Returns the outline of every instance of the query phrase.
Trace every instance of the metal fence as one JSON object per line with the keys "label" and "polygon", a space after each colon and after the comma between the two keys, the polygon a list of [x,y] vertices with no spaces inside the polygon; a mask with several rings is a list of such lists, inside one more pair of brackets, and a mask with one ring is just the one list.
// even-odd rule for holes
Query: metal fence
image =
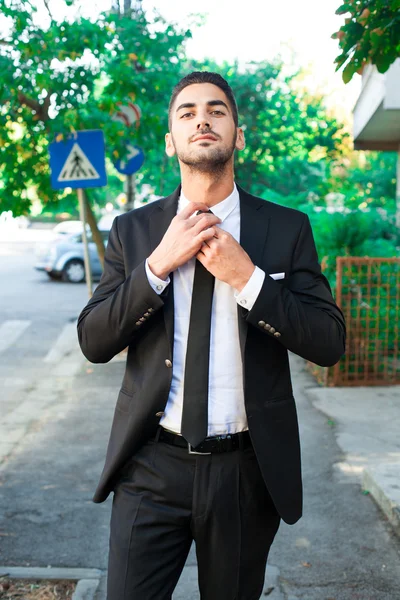
{"label": "metal fence", "polygon": [[336,263],[337,276],[336,301],[342,310],[346,319],[347,333],[346,353],[335,367],[321,368],[309,362],[309,368],[319,383],[329,386],[360,386],[391,385],[400,383],[400,258],[338,257]]}

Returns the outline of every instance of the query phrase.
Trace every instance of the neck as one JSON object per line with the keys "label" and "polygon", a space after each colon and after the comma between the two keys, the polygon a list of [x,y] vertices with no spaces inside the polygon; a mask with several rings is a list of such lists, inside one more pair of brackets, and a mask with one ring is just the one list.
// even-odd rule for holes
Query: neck
{"label": "neck", "polygon": [[182,192],[187,199],[192,202],[201,202],[211,207],[226,199],[232,192],[234,188],[234,180],[233,165],[227,165],[227,169],[222,173],[217,174],[197,172],[192,170],[185,165],[181,164],[181,171]]}

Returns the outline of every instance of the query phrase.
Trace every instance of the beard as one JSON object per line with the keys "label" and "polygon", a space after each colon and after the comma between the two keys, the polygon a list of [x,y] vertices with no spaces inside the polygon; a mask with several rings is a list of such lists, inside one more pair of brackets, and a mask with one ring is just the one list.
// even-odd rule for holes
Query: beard
{"label": "beard", "polygon": [[228,147],[218,148],[212,148],[206,140],[198,145],[203,149],[196,152],[187,152],[181,151],[177,148],[173,135],[172,138],[178,160],[189,167],[192,172],[207,174],[211,174],[214,176],[222,175],[225,171],[227,163],[229,163],[232,158],[236,144],[236,131],[231,143]]}

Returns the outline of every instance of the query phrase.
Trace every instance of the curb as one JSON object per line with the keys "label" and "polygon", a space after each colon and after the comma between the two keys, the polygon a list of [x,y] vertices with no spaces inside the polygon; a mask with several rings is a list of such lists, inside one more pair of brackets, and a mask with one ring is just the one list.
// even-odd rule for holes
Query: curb
{"label": "curb", "polygon": [[363,489],[368,491],[387,518],[392,526],[395,533],[400,537],[400,505],[394,500],[399,494],[397,483],[400,471],[400,464],[382,464],[375,467],[368,467],[363,471],[362,478],[362,485]]}
{"label": "curb", "polygon": [[78,581],[77,586],[71,600],[93,600],[99,584],[100,579],[82,579]]}
{"label": "curb", "polygon": [[[384,461],[384,456],[380,461],[375,457],[373,463],[367,454],[363,454],[365,465],[361,466],[354,463],[349,455],[349,451],[345,446],[338,438],[338,432],[336,431],[335,438],[339,447],[345,455],[348,465],[357,469],[360,474],[359,482],[362,490],[368,491],[380,509],[387,518],[395,534],[400,537],[400,490],[398,484],[400,472],[400,462],[398,459],[394,462],[389,463]],[[338,428],[345,427],[345,423],[339,418],[331,414],[326,406],[321,407],[319,392],[325,388],[304,388],[304,394],[308,399],[314,408],[323,414],[337,422]]]}
{"label": "curb", "polygon": [[25,567],[14,567],[0,566],[0,576],[7,576],[14,579],[56,580],[60,579],[77,581],[77,585],[71,600],[93,600],[101,578],[103,574],[102,570],[94,569],[72,568],[55,568]]}

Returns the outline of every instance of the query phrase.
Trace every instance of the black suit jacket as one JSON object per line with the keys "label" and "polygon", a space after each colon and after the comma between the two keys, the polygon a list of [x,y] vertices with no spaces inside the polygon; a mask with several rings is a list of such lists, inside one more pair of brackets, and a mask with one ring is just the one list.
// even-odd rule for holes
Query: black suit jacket
{"label": "black suit jacket", "polygon": [[[288,523],[295,523],[302,515],[302,491],[299,432],[288,361],[288,350],[322,366],[334,365],[345,351],[345,325],[343,316],[332,297],[329,284],[321,271],[308,217],[302,212],[281,206],[250,195],[239,188],[241,217],[240,242],[254,263],[266,272],[265,281],[253,308],[249,311],[238,305],[238,320],[243,372],[245,406],[251,438],[266,485],[280,515]],[[179,187],[172,195],[117,217],[111,229],[105,259],[105,268],[100,283],[78,319],[78,335],[83,354],[93,363],[104,363],[129,346],[125,373],[116,405],[105,464],[93,502],[103,502],[112,490],[123,466],[145,441],[154,434],[168,398],[172,374],[168,361],[173,361],[174,311],[173,274],[164,294],[158,296],[149,284],[145,271],[145,260],[161,240],[176,212],[180,191]],[[285,272],[285,279],[274,280],[267,274]],[[282,335],[278,338],[265,327],[267,323]]]}

